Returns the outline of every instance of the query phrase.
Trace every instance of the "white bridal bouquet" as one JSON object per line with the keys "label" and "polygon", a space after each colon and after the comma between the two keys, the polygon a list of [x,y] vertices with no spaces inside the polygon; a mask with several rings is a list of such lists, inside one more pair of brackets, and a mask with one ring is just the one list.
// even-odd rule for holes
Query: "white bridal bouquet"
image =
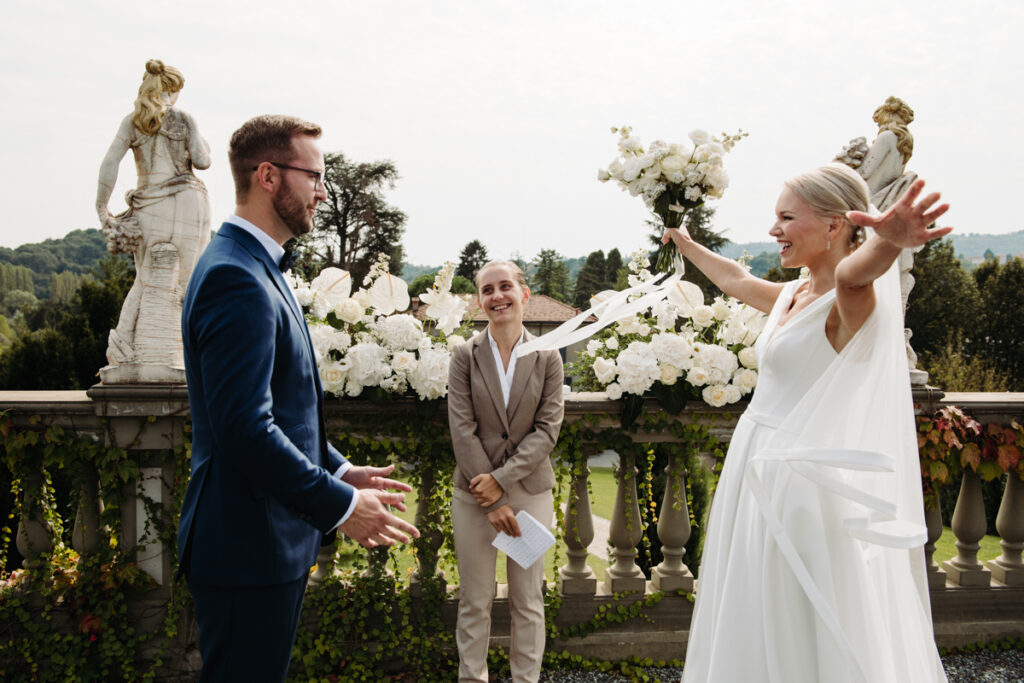
{"label": "white bridal bouquet", "polygon": [[[619,155],[607,168],[599,171],[598,180],[602,182],[613,180],[633,196],[641,196],[646,204],[660,219],[665,227],[680,227],[684,210],[701,206],[708,197],[720,199],[729,182],[723,163],[724,154],[732,149],[736,142],[749,134],[741,131],[734,135],[723,134],[719,137],[713,137],[700,129],[689,133],[689,141],[682,143],[668,143],[657,139],[645,150],[640,140],[632,134],[631,126],[610,129],[619,135],[618,147]],[[675,247],[670,243],[661,249],[656,267],[659,272],[669,272],[675,253]]]}
{"label": "white bridal bouquet", "polygon": [[447,395],[447,382],[451,349],[466,340],[460,334],[468,304],[467,300],[450,292],[455,265],[448,262],[437,275],[432,289],[420,297],[426,305],[427,328],[406,310],[410,303],[407,283],[388,273],[388,257],[382,254],[371,268],[360,289],[353,293],[349,272],[338,268],[326,268],[308,284],[292,274],[286,275],[296,299],[305,312],[324,390],[337,396],[358,396],[367,388],[398,395],[412,392],[422,400],[442,398]]}
{"label": "white bridal bouquet", "polygon": [[[605,391],[611,399],[627,398],[635,402],[648,392],[654,393],[669,412],[679,412],[687,400],[696,399],[715,407],[733,403],[752,392],[757,381],[757,365],[753,345],[768,319],[764,314],[729,297],[718,297],[708,305],[699,286],[680,279],[672,285],[666,296],[633,316],[621,319],[600,331],[588,344],[578,361],[570,365],[569,373],[575,377],[574,386],[582,390]],[[654,278],[645,255],[638,251],[631,256],[629,282],[634,287]],[[604,292],[595,296],[599,300],[615,292]]]}

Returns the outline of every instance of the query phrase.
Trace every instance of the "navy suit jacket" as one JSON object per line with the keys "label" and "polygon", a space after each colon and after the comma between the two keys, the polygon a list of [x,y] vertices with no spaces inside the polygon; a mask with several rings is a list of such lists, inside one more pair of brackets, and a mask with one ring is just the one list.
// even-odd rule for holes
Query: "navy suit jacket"
{"label": "navy suit jacket", "polygon": [[302,577],[314,563],[322,539],[348,510],[355,490],[332,475],[346,461],[326,439],[322,410],[323,394],[306,323],[277,266],[260,243],[247,231],[225,222],[201,256],[190,279],[183,306],[182,325],[185,364],[192,421],[191,478],[183,500],[178,537],[179,558],[191,581],[212,585],[256,586],[281,583]]}

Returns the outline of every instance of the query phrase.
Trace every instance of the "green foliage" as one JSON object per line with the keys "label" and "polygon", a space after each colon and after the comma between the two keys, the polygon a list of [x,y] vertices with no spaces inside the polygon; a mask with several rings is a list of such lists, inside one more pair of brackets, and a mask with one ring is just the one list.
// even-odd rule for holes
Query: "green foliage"
{"label": "green foliage", "polygon": [[987,355],[977,354],[972,356],[965,349],[962,333],[951,333],[945,344],[934,353],[922,354],[919,358],[918,366],[929,373],[929,383],[948,392],[999,392],[1008,391],[1010,380],[1005,370]]}
{"label": "green foliage", "polygon": [[950,340],[963,339],[968,351],[973,352],[981,306],[981,299],[974,278],[964,271],[949,239],[929,242],[914,258],[914,265],[911,273],[915,281],[910,293],[906,315],[906,325],[913,333],[911,344],[918,355],[935,357]]}
{"label": "green foliage", "polygon": [[25,244],[14,249],[0,248],[0,264],[24,267],[31,271],[32,287],[16,287],[30,290],[40,299],[50,298],[51,274],[58,272],[69,272],[80,275],[85,274],[106,252],[105,240],[100,230],[96,229],[74,230],[60,239],[49,239],[39,243]]}
{"label": "green foliage", "polygon": [[563,302],[568,302],[570,298],[571,288],[568,268],[562,255],[553,249],[542,249],[532,262],[532,271],[530,279],[532,293],[549,296]]}
{"label": "green foliage", "polygon": [[607,262],[603,251],[597,250],[589,254],[576,279],[572,305],[581,310],[588,308],[591,296],[601,291],[609,288],[606,283]]}
{"label": "green foliage", "polygon": [[325,168],[324,182],[328,198],[317,206],[313,231],[297,241],[296,249],[298,256],[295,268],[306,280],[310,280],[325,267],[338,267],[349,271],[355,286],[362,282],[379,253],[387,253],[390,258],[390,273],[401,276],[404,253],[401,241],[405,231],[406,214],[386,202],[384,192],[394,188],[399,176],[396,166],[390,160],[355,162],[338,153],[329,153],[324,156]]}
{"label": "green foliage", "polygon": [[19,289],[12,289],[5,292],[0,300],[0,307],[8,316],[20,310],[33,308],[38,302],[36,296],[30,291]]}
{"label": "green foliage", "polygon": [[1024,319],[1020,314],[1024,307],[1024,261],[1014,258],[1001,265],[994,261],[986,262],[973,272],[981,298],[981,314],[977,333],[965,332],[965,338],[970,340],[972,349],[978,355],[983,353],[1001,370],[1006,373],[1010,391],[1024,391]]}
{"label": "green foliage", "polygon": [[81,278],[73,272],[67,271],[51,274],[50,295],[50,300],[56,303],[68,303],[72,302],[78,289]]}
{"label": "green foliage", "polygon": [[71,304],[44,303],[31,310],[26,318],[32,331],[22,335],[0,357],[0,389],[74,389],[85,388],[95,383],[98,370],[106,364],[105,353],[108,333],[116,324],[122,302],[133,281],[133,275],[128,260],[117,256],[108,255],[99,261],[91,273],[84,277]]}
{"label": "green foliage", "polygon": [[476,274],[489,260],[487,249],[480,240],[474,239],[467,243],[460,253],[459,260],[456,270],[456,274],[468,280],[472,281]]}
{"label": "green foliage", "polygon": [[0,295],[5,294],[13,290],[19,290],[29,292],[34,292],[33,275],[32,271],[28,267],[6,263],[0,264]]}
{"label": "green foliage", "polygon": [[[415,278],[409,285],[409,296],[418,296],[432,288],[437,271],[422,274]],[[471,281],[459,275],[453,275],[451,291],[457,294],[475,294],[475,287]]]}

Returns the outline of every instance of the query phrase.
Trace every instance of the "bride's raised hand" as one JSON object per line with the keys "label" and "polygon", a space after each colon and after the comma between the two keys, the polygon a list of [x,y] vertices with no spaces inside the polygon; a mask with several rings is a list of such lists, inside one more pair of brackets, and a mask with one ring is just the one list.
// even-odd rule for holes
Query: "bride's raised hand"
{"label": "bride's raised hand", "polygon": [[857,211],[851,211],[846,214],[849,220],[858,225],[873,228],[878,236],[901,248],[920,246],[933,239],[942,237],[952,231],[953,227],[928,228],[950,208],[946,203],[934,206],[940,198],[940,193],[931,193],[918,202],[917,200],[925,184],[923,180],[916,180],[899,200],[885,212],[877,216]]}
{"label": "bride's raised hand", "polygon": [[677,228],[666,228],[661,239],[662,244],[667,244],[671,239],[678,247],[683,241],[692,239],[685,226],[681,226]]}

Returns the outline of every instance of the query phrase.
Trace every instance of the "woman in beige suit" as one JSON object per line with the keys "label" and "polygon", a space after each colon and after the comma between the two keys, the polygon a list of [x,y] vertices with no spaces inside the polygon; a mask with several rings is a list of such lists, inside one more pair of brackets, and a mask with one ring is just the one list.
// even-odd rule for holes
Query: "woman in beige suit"
{"label": "woman in beige suit", "polygon": [[[523,328],[523,310],[530,293],[521,269],[509,261],[491,261],[476,274],[478,302],[488,319],[488,328],[453,351],[449,377],[449,421],[456,460],[453,501],[453,531],[460,578],[460,598],[456,638],[460,657],[459,681],[488,681],[487,662],[491,607],[495,586],[496,550],[491,544],[498,531],[521,535],[514,514],[523,509],[549,528],[552,520],[554,475],[550,460],[563,417],[563,365],[558,351],[545,351],[517,358],[517,346],[531,337]],[[544,563],[542,559],[526,570],[511,561],[507,562],[508,592],[511,615],[510,666],[515,683],[535,682],[539,677],[545,642],[543,595]]]}

